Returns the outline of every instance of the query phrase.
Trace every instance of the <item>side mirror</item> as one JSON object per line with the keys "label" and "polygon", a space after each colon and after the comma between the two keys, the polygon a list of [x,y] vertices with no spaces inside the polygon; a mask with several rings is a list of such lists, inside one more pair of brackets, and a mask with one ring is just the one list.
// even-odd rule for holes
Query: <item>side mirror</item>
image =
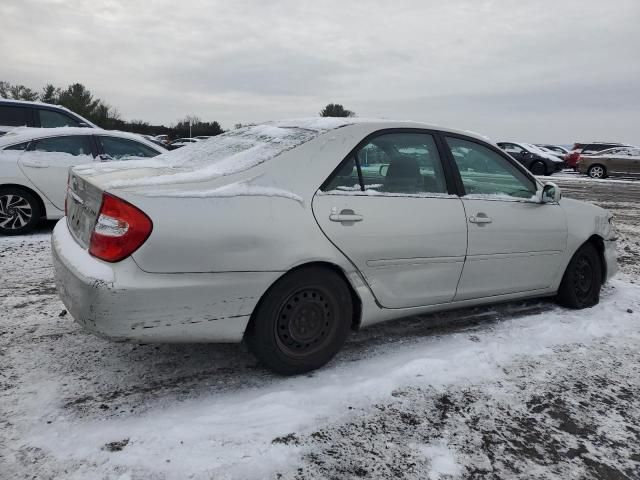
{"label": "side mirror", "polygon": [[557,203],[561,198],[561,190],[555,183],[549,182],[543,186],[541,193],[540,198],[541,203],[548,203],[553,202]]}
{"label": "side mirror", "polygon": [[85,128],[90,128],[92,127],[88,124],[84,122],[79,122],[78,125],[78,127]]}

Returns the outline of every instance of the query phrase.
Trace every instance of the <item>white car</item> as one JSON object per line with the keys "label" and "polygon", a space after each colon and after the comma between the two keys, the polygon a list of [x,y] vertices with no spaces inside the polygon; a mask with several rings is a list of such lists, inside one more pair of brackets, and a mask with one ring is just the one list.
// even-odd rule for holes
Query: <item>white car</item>
{"label": "white car", "polygon": [[0,136],[17,127],[46,128],[53,128],[66,126],[92,128],[100,128],[88,120],[66,108],[61,106],[46,103],[6,99],[0,99]]}
{"label": "white car", "polygon": [[74,318],[89,331],[114,339],[147,342],[246,342],[254,354],[271,369],[288,375],[321,367],[339,351],[349,330],[402,316],[532,297],[556,296],[562,304],[579,309],[597,304],[601,285],[616,272],[615,235],[609,212],[597,206],[561,197],[559,188],[549,182],[545,185],[494,144],[472,134],[411,122],[369,121],[351,118],[285,121],[240,128],[139,164],[121,161],[117,166],[76,167],[72,172],[67,200],[67,218],[55,226],[52,241],[56,282],[63,301]]}
{"label": "white car", "polygon": [[148,158],[164,153],[165,149],[136,135],[123,132],[108,131],[97,128],[64,127],[40,129],[26,128],[15,129],[0,138],[0,234],[11,235],[23,234],[32,230],[42,218],[56,219],[63,217],[69,167],[77,165],[130,158]]}

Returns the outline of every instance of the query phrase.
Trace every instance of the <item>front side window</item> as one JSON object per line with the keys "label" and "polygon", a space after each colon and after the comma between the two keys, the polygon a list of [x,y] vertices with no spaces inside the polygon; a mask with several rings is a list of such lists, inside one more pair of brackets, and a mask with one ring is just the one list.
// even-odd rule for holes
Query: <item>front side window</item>
{"label": "front side window", "polygon": [[478,143],[452,137],[446,137],[446,141],[450,149],[461,176],[463,185],[467,196],[488,196],[498,199],[529,199],[536,194],[536,184],[527,175],[496,152]]}
{"label": "front side window", "polygon": [[5,126],[19,127],[20,126],[28,126],[29,109],[24,107],[20,107],[10,106],[4,105],[6,106],[0,106],[0,125]]}
{"label": "front side window", "polygon": [[[369,194],[444,194],[448,192],[441,160],[433,136],[428,133],[389,133],[374,137],[352,155],[325,185],[324,191],[359,190]],[[361,180],[358,174],[358,165],[360,169]]]}
{"label": "front side window", "polygon": [[129,157],[153,157],[158,155],[159,153],[153,149],[139,142],[132,140],[120,138],[104,136],[97,136],[98,141],[101,146],[104,153],[113,159],[117,160]]}
{"label": "front side window", "polygon": [[90,139],[85,135],[75,135],[73,136],[66,136],[46,138],[35,141],[32,150],[40,152],[54,152],[70,154],[74,156],[87,155],[92,155]]}
{"label": "front side window", "polygon": [[508,153],[515,154],[520,154],[525,152],[526,151],[522,148],[516,145],[512,144],[508,144],[502,143],[504,144],[500,144],[501,148]]}
{"label": "front side window", "polygon": [[54,128],[58,127],[71,126],[76,127],[80,124],[74,119],[64,114],[55,111],[47,110],[38,110],[40,125],[43,128]]}

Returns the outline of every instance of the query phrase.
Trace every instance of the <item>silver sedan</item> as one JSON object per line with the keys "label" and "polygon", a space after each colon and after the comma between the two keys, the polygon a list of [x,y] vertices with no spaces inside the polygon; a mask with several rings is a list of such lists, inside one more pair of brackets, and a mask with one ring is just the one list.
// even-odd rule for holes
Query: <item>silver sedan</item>
{"label": "silver sedan", "polygon": [[56,281],[61,298],[74,318],[89,331],[112,339],[147,342],[245,342],[263,364],[282,374],[296,374],[323,366],[339,351],[350,330],[402,316],[532,297],[555,296],[562,305],[577,309],[597,304],[601,285],[616,272],[615,235],[609,212],[593,205],[561,197],[558,186],[543,184],[494,144],[474,134],[411,122],[371,121],[350,118],[285,121],[240,128],[149,160],[77,167],[70,174],[65,218],[56,225],[52,240]]}

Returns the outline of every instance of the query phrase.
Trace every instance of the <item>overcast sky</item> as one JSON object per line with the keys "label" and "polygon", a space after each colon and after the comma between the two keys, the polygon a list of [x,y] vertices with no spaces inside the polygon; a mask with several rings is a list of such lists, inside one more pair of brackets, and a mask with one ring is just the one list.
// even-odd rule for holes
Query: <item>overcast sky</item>
{"label": "overcast sky", "polygon": [[0,79],[39,89],[48,82],[63,86],[79,81],[121,112],[122,118],[169,124],[188,114],[221,122],[226,129],[238,123],[314,115],[329,102],[341,103],[361,116],[417,120],[480,132],[497,140],[569,143],[574,141],[613,140],[640,143],[640,0],[435,0],[349,0],[253,0],[173,0],[169,1],[113,0],[1,0],[0,5]]}

